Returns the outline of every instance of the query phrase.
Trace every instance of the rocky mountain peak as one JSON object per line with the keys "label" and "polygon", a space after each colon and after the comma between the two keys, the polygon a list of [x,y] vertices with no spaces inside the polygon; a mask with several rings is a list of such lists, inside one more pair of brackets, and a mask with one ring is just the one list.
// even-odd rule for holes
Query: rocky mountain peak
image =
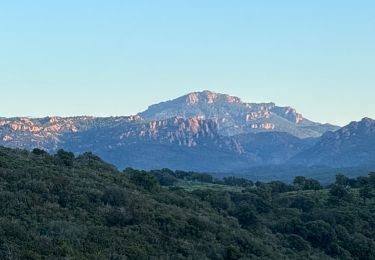
{"label": "rocky mountain peak", "polygon": [[337,137],[344,137],[349,138],[350,136],[373,135],[375,132],[375,120],[365,117],[367,118],[363,118],[361,121],[355,122],[357,121],[352,122],[348,125],[342,128],[335,133]]}
{"label": "rocky mountain peak", "polygon": [[243,102],[240,98],[207,90],[199,92],[193,92],[178,98],[150,106],[147,110],[139,114],[139,115],[147,120],[162,120],[178,116],[186,119],[191,118],[201,118],[213,120],[218,123],[218,130],[221,135],[230,136],[245,133],[253,133],[271,131],[286,132],[301,138],[312,137],[318,137],[328,130],[336,130],[336,126],[324,125],[310,121],[306,119],[292,107],[282,107],[278,106],[274,103],[249,103]]}
{"label": "rocky mountain peak", "polygon": [[362,119],[359,123],[364,125],[367,126],[374,126],[375,124],[375,120],[372,119],[368,117],[366,117]]}

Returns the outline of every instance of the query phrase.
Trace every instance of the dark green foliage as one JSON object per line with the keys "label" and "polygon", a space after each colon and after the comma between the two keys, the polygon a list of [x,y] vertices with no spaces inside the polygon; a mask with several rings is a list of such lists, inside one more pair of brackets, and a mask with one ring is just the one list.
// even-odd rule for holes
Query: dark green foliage
{"label": "dark green foliage", "polygon": [[36,148],[34,149],[33,149],[32,153],[36,155],[45,155],[49,154],[45,151],[41,149]]}
{"label": "dark green foliage", "polygon": [[317,247],[326,248],[330,246],[332,242],[336,240],[336,235],[333,229],[329,224],[322,220],[317,220],[309,222],[306,223],[304,232],[302,232],[303,237],[308,241],[310,241],[313,246]]}
{"label": "dark green foliage", "polygon": [[[325,189],[315,180],[297,177],[293,186],[276,181],[268,183],[257,182],[255,186],[250,181],[238,178],[227,178],[222,181],[215,180],[207,174],[173,171],[166,169],[148,172],[129,169],[120,172],[91,153],[86,153],[76,157],[69,152],[59,151],[54,157],[36,148],[33,152],[0,148],[0,259],[375,259],[375,201],[373,197],[375,186],[375,174],[355,179],[339,177],[337,184]],[[189,192],[172,185],[182,181],[230,187],[222,190],[199,189]]]}
{"label": "dark green foliage", "polygon": [[300,251],[304,251],[309,250],[310,247],[308,242],[306,241],[301,237],[297,235],[293,234],[292,234],[288,236],[287,235],[287,239],[289,247],[294,250]]}
{"label": "dark green foliage", "polygon": [[359,195],[362,199],[363,197],[363,204],[366,204],[366,199],[370,199],[374,197],[375,195],[373,193],[370,185],[366,185],[362,186],[359,190]]}
{"label": "dark green foliage", "polygon": [[255,184],[250,180],[246,179],[232,176],[228,177],[224,177],[223,179],[223,183],[227,185],[233,186],[237,186],[246,188],[250,188]]}
{"label": "dark green foliage", "polygon": [[106,204],[108,204],[112,206],[123,206],[127,204],[128,202],[128,197],[124,189],[116,188],[118,187],[112,187],[114,188],[110,188],[105,191],[102,197],[102,201]]}
{"label": "dark green foliage", "polygon": [[73,153],[71,152],[67,152],[61,149],[60,149],[55,156],[58,162],[60,162],[66,166],[73,166],[74,159],[75,157]]}
{"label": "dark green foliage", "polygon": [[337,174],[339,175],[336,175],[336,179],[335,184],[338,185],[345,186],[349,185],[349,178],[341,174]]}
{"label": "dark green foliage", "polygon": [[340,201],[344,200],[348,201],[351,200],[352,196],[348,189],[348,188],[345,187],[341,185],[336,185],[336,184],[332,186],[330,190],[331,200],[336,201]]}
{"label": "dark green foliage", "polygon": [[293,181],[294,187],[297,190],[318,190],[322,188],[322,187],[319,181],[312,179],[308,179],[303,176],[296,176]]}
{"label": "dark green foliage", "polygon": [[280,181],[272,181],[267,184],[268,188],[270,188],[271,192],[274,193],[281,193],[288,192],[293,190],[293,187],[284,183]]}
{"label": "dark green foliage", "polygon": [[307,196],[297,196],[297,197],[293,199],[291,204],[290,207],[295,208],[301,209],[302,211],[307,212],[311,211],[314,208],[315,204],[315,203],[313,199]]}
{"label": "dark green foliage", "polygon": [[136,185],[146,190],[151,191],[158,189],[158,182],[155,176],[151,174],[144,171],[138,171],[130,169],[128,169],[123,172],[129,174],[130,181]]}

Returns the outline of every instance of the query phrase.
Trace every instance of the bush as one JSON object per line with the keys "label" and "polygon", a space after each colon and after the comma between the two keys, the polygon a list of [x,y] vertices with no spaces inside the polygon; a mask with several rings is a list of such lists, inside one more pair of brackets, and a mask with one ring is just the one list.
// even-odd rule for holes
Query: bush
{"label": "bush", "polygon": [[102,196],[102,201],[106,204],[108,204],[112,206],[124,206],[128,204],[128,201],[126,193],[123,189],[121,189],[114,187],[116,188],[111,188],[106,190]]}
{"label": "bush", "polygon": [[293,234],[287,236],[288,246],[293,249],[299,251],[306,251],[310,249],[309,243],[306,241],[301,237],[297,235]]}

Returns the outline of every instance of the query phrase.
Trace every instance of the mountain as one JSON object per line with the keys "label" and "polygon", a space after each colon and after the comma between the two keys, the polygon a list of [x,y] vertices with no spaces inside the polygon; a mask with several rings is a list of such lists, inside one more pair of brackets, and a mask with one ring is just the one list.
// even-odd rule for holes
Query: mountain
{"label": "mountain", "polygon": [[305,166],[323,166],[333,168],[355,167],[361,165],[375,165],[375,128],[373,120],[366,118],[359,122],[354,122],[339,130],[335,126],[316,123],[306,119],[294,109],[289,107],[279,107],[272,103],[263,103],[259,104],[242,102],[240,98],[208,91],[195,92],[173,100],[150,106],[147,110],[134,116],[108,117],[91,117],[85,116],[75,117],[15,118],[0,118],[0,145],[13,148],[20,148],[30,150],[37,147],[53,153],[60,149],[72,151],[77,154],[91,151],[120,168],[130,167],[142,169],[170,168],[183,170],[228,173],[233,172],[248,172],[258,168],[255,173],[265,171],[263,166],[271,166],[271,175],[275,165],[283,165],[290,169],[294,165]]}
{"label": "mountain", "polygon": [[333,131],[339,128],[333,125],[316,123],[306,119],[294,109],[290,107],[281,107],[277,106],[273,103],[249,103],[243,102],[240,98],[224,94],[217,93],[209,91],[203,91],[201,92],[194,92],[170,101],[163,102],[149,107],[146,111],[139,113],[139,116],[148,120],[161,120],[178,116],[185,118],[197,117],[217,121],[220,135],[231,136],[244,133],[273,132],[285,132],[301,138],[318,137],[327,131]]}
{"label": "mountain", "polygon": [[129,167],[145,169],[167,168],[176,169],[214,172],[233,171],[266,164],[279,164],[289,159],[305,148],[312,145],[311,139],[300,139],[287,133],[271,132],[242,134],[234,136],[224,136],[220,134],[217,121],[195,117],[186,119],[181,117],[175,117],[163,120],[146,120],[137,115],[129,117],[111,117],[107,118],[81,117],[62,118],[58,117],[36,118],[13,118],[0,120],[0,145],[31,150],[36,147],[52,152],[63,149],[79,153],[90,151],[121,168]]}
{"label": "mountain", "polygon": [[348,167],[361,165],[365,164],[370,165],[375,165],[375,121],[369,118],[365,118],[358,122],[353,122],[337,131],[333,132],[328,132],[323,135],[316,144],[297,155],[290,162],[306,165],[319,165],[339,167]]}

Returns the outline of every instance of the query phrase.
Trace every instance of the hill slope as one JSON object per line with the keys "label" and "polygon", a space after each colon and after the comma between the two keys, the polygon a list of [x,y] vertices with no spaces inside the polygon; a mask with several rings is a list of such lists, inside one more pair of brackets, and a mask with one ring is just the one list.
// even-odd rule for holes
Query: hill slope
{"label": "hill slope", "polygon": [[[280,182],[252,184],[248,181],[230,178],[215,188],[194,188],[189,192],[177,187],[161,187],[158,183],[174,176],[199,178],[210,180],[207,176],[194,173],[173,172],[169,170],[146,172],[129,169],[120,172],[91,153],[83,154],[75,158],[73,154],[62,151],[53,156],[37,149],[32,152],[0,148],[0,259],[371,259],[375,258],[374,199],[367,199],[364,205],[357,191],[346,190],[345,186],[334,186],[331,190],[319,190],[320,186],[315,181],[302,179],[294,186],[284,184]],[[367,188],[368,194],[374,191],[373,181],[374,175],[347,182],[353,185],[372,185]],[[310,190],[308,183],[314,184],[315,191]]]}

